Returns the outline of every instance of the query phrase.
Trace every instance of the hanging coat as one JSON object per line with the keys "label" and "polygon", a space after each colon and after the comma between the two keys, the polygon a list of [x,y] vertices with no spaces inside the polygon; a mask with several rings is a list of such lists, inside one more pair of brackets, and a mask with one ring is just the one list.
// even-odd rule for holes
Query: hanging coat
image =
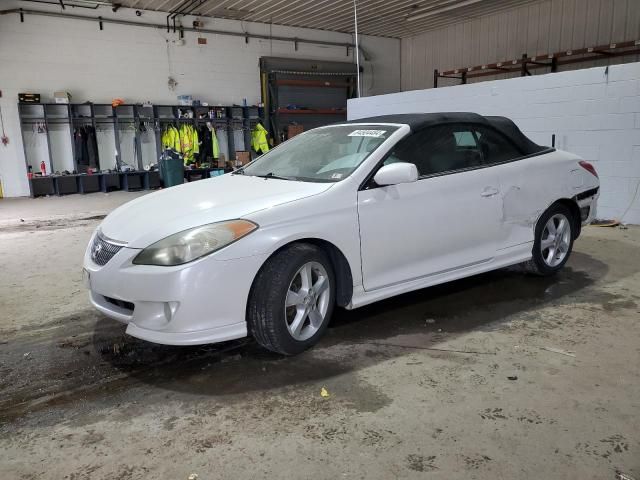
{"label": "hanging coat", "polygon": [[188,125],[184,124],[180,127],[179,131],[180,151],[184,154],[185,160],[191,148],[191,141],[188,132]]}
{"label": "hanging coat", "polygon": [[220,152],[219,145],[215,128],[214,128],[211,133],[212,133],[212,143],[211,141],[212,149],[212,155],[214,159],[218,159],[220,156]]}
{"label": "hanging coat", "polygon": [[99,163],[98,150],[96,134],[96,129],[92,126],[86,127],[87,133],[87,140],[86,138],[87,145],[88,161],[90,167],[100,169]]}
{"label": "hanging coat", "polygon": [[267,131],[259,122],[252,131],[251,134],[251,142],[253,150],[258,153],[266,153],[269,151],[269,147],[267,139]]}
{"label": "hanging coat", "polygon": [[171,124],[170,130],[169,139],[171,143],[171,148],[177,152],[181,152],[182,150],[179,133],[178,128],[172,125]]}
{"label": "hanging coat", "polygon": [[194,155],[199,151],[197,131],[191,125],[183,124],[180,128],[179,133],[181,152],[183,155],[185,164],[192,163],[194,160]]}
{"label": "hanging coat", "polygon": [[[85,127],[80,127],[75,129],[74,134],[74,147],[76,160],[76,164],[80,169],[80,166],[85,167],[89,165],[89,156],[87,146],[87,133]],[[86,172],[86,167],[81,170]]]}
{"label": "hanging coat", "polygon": [[196,129],[192,126],[188,126],[190,127],[190,132],[192,136],[192,152],[194,156],[198,155],[200,150],[199,147],[199,142],[198,133]]}
{"label": "hanging coat", "polygon": [[199,149],[198,159],[199,163],[206,163],[210,161],[210,159],[218,159],[220,154],[218,141],[215,129],[214,127],[207,125],[202,125],[198,131]]}
{"label": "hanging coat", "polygon": [[161,142],[162,148],[163,150],[169,148],[169,128],[165,128],[161,135]]}
{"label": "hanging coat", "polygon": [[168,125],[162,134],[161,138],[163,149],[169,148],[178,152],[181,152],[181,148],[179,136],[179,133],[176,127],[172,125]]}

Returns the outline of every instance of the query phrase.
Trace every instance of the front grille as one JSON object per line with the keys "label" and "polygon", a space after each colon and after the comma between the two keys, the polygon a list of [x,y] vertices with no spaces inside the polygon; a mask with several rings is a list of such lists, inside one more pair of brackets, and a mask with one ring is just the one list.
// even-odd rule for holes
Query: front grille
{"label": "front grille", "polygon": [[122,247],[122,245],[111,243],[100,236],[100,234],[97,234],[91,247],[91,258],[97,265],[104,266]]}

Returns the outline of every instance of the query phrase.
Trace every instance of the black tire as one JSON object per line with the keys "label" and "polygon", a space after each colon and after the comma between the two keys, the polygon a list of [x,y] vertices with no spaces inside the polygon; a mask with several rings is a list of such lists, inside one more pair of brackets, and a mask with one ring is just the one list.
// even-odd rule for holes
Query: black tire
{"label": "black tire", "polygon": [[[575,236],[576,220],[568,207],[562,204],[558,203],[553,205],[541,215],[536,225],[534,243],[532,253],[532,259],[522,264],[523,269],[528,273],[540,276],[549,276],[555,274],[564,267],[571,254]],[[547,223],[553,216],[559,214],[565,216],[568,221],[569,235],[569,244],[567,252],[563,260],[557,265],[551,266],[545,262],[540,246],[543,239],[543,236]]]}
{"label": "black tire", "polygon": [[[313,245],[304,243],[296,243],[284,248],[266,261],[254,280],[249,297],[247,308],[247,320],[249,333],[254,337],[259,344],[271,351],[285,355],[294,355],[300,353],[316,344],[322,336],[330,320],[335,302],[335,277],[329,257],[319,248]],[[292,336],[287,326],[285,307],[285,301],[291,283],[300,268],[308,262],[316,262],[322,265],[328,274],[329,280],[329,301],[327,310],[322,324],[313,336],[303,341],[298,340]]]}

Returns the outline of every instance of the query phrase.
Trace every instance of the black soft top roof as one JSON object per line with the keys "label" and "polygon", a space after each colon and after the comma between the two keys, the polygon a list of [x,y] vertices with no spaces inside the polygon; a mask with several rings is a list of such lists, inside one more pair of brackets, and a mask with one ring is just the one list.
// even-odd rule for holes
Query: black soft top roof
{"label": "black soft top roof", "polygon": [[404,124],[408,125],[413,132],[415,132],[431,126],[453,123],[472,123],[490,126],[499,131],[510,139],[522,150],[525,155],[536,153],[550,148],[538,145],[533,142],[523,134],[513,121],[505,117],[497,116],[483,116],[475,113],[467,112],[444,112],[440,113],[420,113],[384,115],[357,119],[346,122],[347,124],[362,123],[387,123]]}

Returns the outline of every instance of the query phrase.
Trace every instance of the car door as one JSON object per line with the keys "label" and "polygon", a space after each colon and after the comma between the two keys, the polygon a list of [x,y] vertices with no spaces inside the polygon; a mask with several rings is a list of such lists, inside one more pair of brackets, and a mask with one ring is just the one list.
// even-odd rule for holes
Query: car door
{"label": "car door", "polygon": [[475,131],[483,156],[483,162],[494,170],[498,178],[500,186],[502,207],[502,220],[500,228],[501,232],[498,249],[506,249],[533,241],[534,233],[532,224],[539,214],[540,205],[544,203],[546,183],[545,178],[546,172],[541,168],[531,168],[540,163],[538,158],[523,158],[523,152],[509,139],[499,132],[488,126],[476,126]]}
{"label": "car door", "polygon": [[426,128],[402,140],[394,147],[384,163],[403,161],[414,163],[417,167],[420,177],[417,182],[379,187],[371,180],[358,191],[358,212],[360,228],[363,282],[365,290],[369,291],[490,261],[495,256],[501,215],[498,180],[492,168],[483,168],[481,152],[473,128],[463,125],[446,125]]}

